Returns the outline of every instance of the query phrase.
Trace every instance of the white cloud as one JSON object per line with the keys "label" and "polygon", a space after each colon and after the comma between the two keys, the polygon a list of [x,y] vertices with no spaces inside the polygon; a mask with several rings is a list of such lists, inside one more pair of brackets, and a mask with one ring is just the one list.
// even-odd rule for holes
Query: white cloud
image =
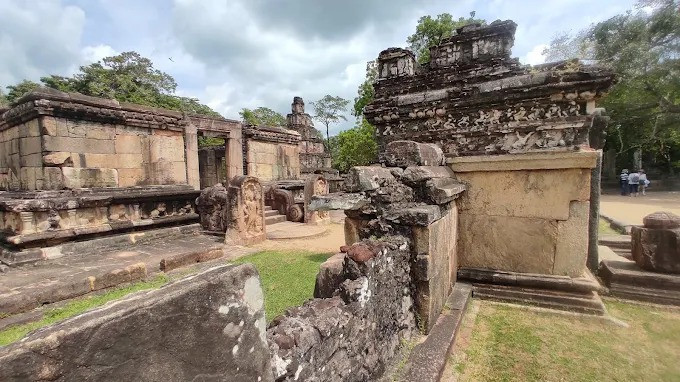
{"label": "white cloud", "polygon": [[81,49],[81,60],[84,64],[97,62],[106,57],[114,56],[119,53],[109,45],[100,44],[95,46],[87,46]]}
{"label": "white cloud", "polygon": [[536,65],[545,63],[546,57],[542,52],[549,46],[546,44],[540,44],[535,46],[524,56],[519,60],[525,64]]}

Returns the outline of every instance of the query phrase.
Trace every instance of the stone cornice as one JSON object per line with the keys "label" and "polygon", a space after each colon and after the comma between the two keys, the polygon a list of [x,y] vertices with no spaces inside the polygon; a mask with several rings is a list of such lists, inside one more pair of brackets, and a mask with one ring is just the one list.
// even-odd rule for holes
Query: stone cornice
{"label": "stone cornice", "polygon": [[249,126],[243,130],[244,135],[248,138],[252,140],[269,142],[291,144],[297,145],[301,139],[300,135],[298,132],[279,127],[259,126]]}

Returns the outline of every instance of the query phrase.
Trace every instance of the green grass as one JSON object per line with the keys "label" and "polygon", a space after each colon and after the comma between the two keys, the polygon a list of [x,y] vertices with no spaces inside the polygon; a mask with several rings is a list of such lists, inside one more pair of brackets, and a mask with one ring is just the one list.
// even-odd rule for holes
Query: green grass
{"label": "green grass", "polygon": [[119,299],[129,294],[143,290],[156,289],[167,283],[170,279],[164,274],[160,274],[149,280],[137,282],[123,287],[115,288],[100,294],[78,298],[71,301],[61,307],[48,310],[44,313],[42,318],[38,321],[19,325],[11,326],[0,331],[0,346],[4,346],[22,338],[31,331],[53,324],[103,305],[108,302]]}
{"label": "green grass", "polygon": [[268,321],[283,313],[287,308],[300,305],[305,301],[313,297],[314,288],[316,276],[319,270],[319,265],[333,254],[322,254],[303,251],[263,251],[237,259],[234,263],[253,263],[259,272],[265,297],[265,303],[266,317]]}
{"label": "green grass", "polygon": [[605,303],[611,315],[629,324],[627,328],[598,318],[569,316],[534,311],[480,301],[479,311],[474,321],[470,341],[462,350],[464,354],[453,356],[449,366],[458,371],[461,381],[680,381],[680,309],[641,306],[612,300]]}
{"label": "green grass", "polygon": [[598,230],[600,235],[616,235],[620,234],[620,233],[613,229],[607,221],[603,219],[599,219],[599,228]]}

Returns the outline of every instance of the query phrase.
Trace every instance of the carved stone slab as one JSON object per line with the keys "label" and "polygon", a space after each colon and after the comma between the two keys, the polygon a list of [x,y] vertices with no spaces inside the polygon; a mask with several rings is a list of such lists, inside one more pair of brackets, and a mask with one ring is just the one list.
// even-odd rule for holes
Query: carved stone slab
{"label": "carved stone slab", "polygon": [[257,178],[249,176],[240,176],[232,179],[229,186],[228,193],[228,221],[225,242],[230,244],[245,245],[250,245],[266,240],[264,208],[264,196],[262,186]]}
{"label": "carved stone slab", "polygon": [[312,211],[309,207],[313,196],[318,195],[325,195],[329,193],[328,182],[324,176],[317,174],[313,174],[308,177],[305,184],[304,193],[305,219],[305,223],[312,224],[323,224],[328,223],[330,219],[328,211]]}

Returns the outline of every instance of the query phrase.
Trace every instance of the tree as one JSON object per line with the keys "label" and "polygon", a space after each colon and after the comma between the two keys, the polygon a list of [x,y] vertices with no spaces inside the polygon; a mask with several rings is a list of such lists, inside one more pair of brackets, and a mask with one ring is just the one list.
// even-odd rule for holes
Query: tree
{"label": "tree", "polygon": [[253,109],[243,108],[239,113],[244,123],[257,126],[261,125],[268,126],[285,126],[287,122],[285,117],[281,114],[273,110],[266,107],[260,107]]}
{"label": "tree", "polygon": [[447,13],[440,14],[433,18],[429,15],[421,17],[418,21],[415,33],[407,38],[407,42],[411,50],[416,54],[418,61],[421,65],[430,61],[430,55],[429,48],[433,46],[438,45],[446,38],[453,36],[456,29],[471,23],[477,23],[486,24],[485,20],[474,18],[475,13],[473,10],[467,18],[461,17],[455,20],[451,14]]}
{"label": "tree", "polygon": [[0,108],[5,107],[9,105],[9,102],[5,94],[2,90],[2,88],[0,88]]}
{"label": "tree", "polygon": [[330,124],[339,122],[341,120],[348,120],[341,112],[345,111],[349,103],[349,101],[337,96],[326,95],[321,99],[312,103],[315,113],[314,117],[325,125],[326,129],[327,144],[330,152],[331,151],[329,128]]}
{"label": "tree", "polygon": [[24,95],[34,90],[40,86],[40,84],[27,80],[25,80],[15,85],[7,86],[8,93],[5,97],[10,104],[16,101]]}
{"label": "tree", "polygon": [[363,116],[363,112],[366,105],[373,101],[375,92],[373,85],[377,79],[377,60],[367,61],[366,68],[366,77],[363,83],[360,84],[358,90],[358,96],[354,100],[352,114],[360,120]]}
{"label": "tree", "polygon": [[631,158],[634,151],[643,150],[652,161],[664,167],[671,173],[680,166],[680,125],[680,16],[678,0],[653,0],[639,2],[637,10],[618,15],[590,27],[573,35],[561,35],[554,39],[546,50],[546,56],[551,59],[573,57],[611,65],[619,77],[618,83],[614,85],[602,103],[611,117],[605,149],[615,149],[620,167],[632,165]]}
{"label": "tree", "polygon": [[[98,62],[85,66],[81,66],[78,73],[71,77],[52,75],[40,78],[41,83],[45,86],[67,92],[76,92],[86,95],[114,99],[121,101],[197,114],[219,117],[220,115],[208,106],[200,103],[197,99],[177,96],[173,94],[176,90],[177,85],[173,77],[153,67],[153,62],[136,52],[125,52],[118,55],[105,58]],[[16,85],[7,87],[9,101],[13,102],[24,94],[38,87],[37,83],[26,80]]]}
{"label": "tree", "polygon": [[351,167],[356,166],[368,165],[377,161],[377,143],[375,137],[375,128],[363,119],[353,128],[341,132],[333,138],[333,167],[342,172],[348,171]]}

